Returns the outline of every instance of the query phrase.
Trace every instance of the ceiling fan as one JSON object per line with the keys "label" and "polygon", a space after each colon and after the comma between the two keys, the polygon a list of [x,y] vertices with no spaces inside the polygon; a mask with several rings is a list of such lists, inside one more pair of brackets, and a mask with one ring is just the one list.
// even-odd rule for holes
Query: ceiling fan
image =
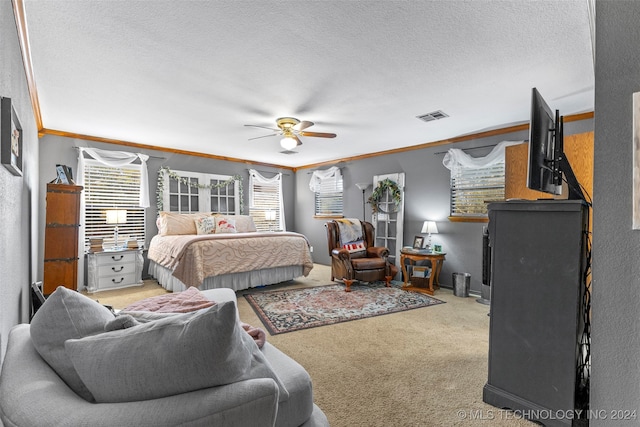
{"label": "ceiling fan", "polygon": [[314,125],[314,123],[309,121],[301,121],[292,117],[283,117],[276,119],[277,130],[276,128],[274,128],[256,125],[244,125],[248,127],[254,127],[268,129],[276,132],[276,133],[248,139],[251,140],[279,135],[283,136],[280,142],[281,146],[286,150],[291,150],[302,144],[302,143],[299,137],[311,137],[332,138],[336,137],[336,133],[310,132],[304,130]]}

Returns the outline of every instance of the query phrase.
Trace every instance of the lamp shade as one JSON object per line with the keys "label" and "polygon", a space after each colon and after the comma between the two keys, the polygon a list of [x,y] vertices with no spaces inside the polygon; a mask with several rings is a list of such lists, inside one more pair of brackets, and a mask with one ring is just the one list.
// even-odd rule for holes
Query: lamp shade
{"label": "lamp shade", "polygon": [[421,232],[422,233],[437,234],[438,232],[437,226],[435,221],[424,221],[423,226]]}
{"label": "lamp shade", "polygon": [[106,224],[127,224],[127,211],[120,209],[114,209],[112,210],[106,210]]}
{"label": "lamp shade", "polygon": [[270,221],[272,221],[276,219],[276,212],[271,210],[267,211],[265,211],[265,220]]}
{"label": "lamp shade", "polygon": [[357,183],[355,184],[358,189],[362,191],[366,190],[370,184],[368,183]]}
{"label": "lamp shade", "polygon": [[283,148],[287,150],[291,150],[295,148],[297,145],[297,140],[289,136],[286,136],[282,139],[281,139],[280,143],[282,147]]}

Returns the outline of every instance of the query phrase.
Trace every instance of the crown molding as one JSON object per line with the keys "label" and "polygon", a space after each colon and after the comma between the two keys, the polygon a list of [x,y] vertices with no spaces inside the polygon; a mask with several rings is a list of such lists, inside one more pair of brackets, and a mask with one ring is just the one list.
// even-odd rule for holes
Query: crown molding
{"label": "crown molding", "polygon": [[37,128],[39,135],[43,127],[42,118],[33,68],[30,50],[24,4],[23,0],[12,0],[12,3],[17,30],[19,43],[20,46],[27,84]]}

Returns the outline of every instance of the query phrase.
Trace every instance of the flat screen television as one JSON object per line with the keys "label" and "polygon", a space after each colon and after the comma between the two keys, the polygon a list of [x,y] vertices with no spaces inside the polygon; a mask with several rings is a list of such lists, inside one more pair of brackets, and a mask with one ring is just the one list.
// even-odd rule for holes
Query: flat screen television
{"label": "flat screen television", "polygon": [[529,132],[529,146],[527,180],[527,188],[555,195],[562,195],[563,179],[567,182],[568,194],[568,199],[576,199],[585,200],[584,194],[566,157],[563,144],[563,118],[557,109],[554,113],[536,88],[532,88],[531,113]]}

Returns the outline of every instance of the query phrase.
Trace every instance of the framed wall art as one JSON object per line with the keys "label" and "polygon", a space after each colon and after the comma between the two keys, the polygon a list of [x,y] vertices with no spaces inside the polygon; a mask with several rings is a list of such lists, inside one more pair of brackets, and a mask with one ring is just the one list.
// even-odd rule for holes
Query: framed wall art
{"label": "framed wall art", "polygon": [[0,97],[0,162],[12,173],[18,176],[22,176],[22,169],[23,157],[22,153],[23,145],[23,136],[22,127],[10,98]]}

